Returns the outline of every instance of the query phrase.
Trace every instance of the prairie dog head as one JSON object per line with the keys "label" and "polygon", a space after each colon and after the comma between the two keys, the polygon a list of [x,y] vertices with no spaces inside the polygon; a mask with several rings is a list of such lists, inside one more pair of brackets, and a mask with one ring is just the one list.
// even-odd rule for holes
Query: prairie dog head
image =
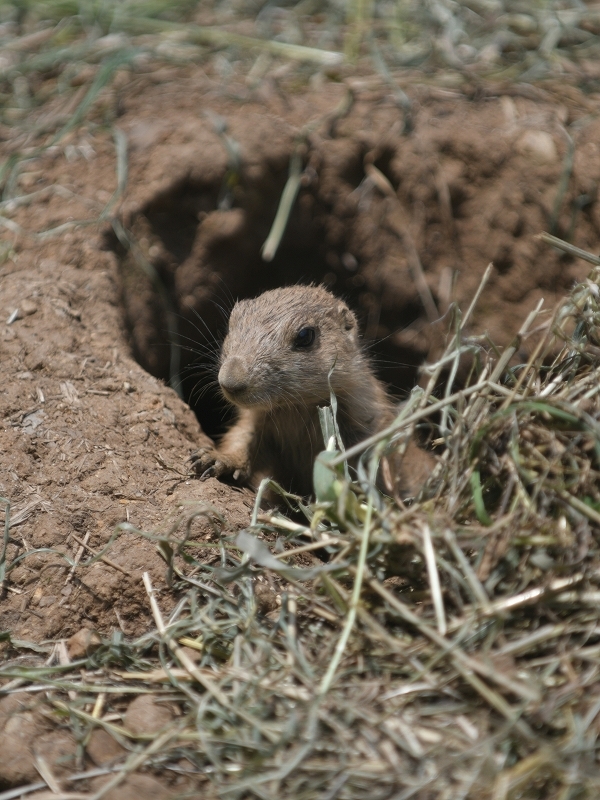
{"label": "prairie dog head", "polygon": [[322,287],[308,286],[293,286],[268,291],[256,298],[237,302],[231,313],[228,332],[222,347],[218,380],[224,396],[238,407],[270,410],[283,406],[314,405],[329,400],[330,391],[328,377],[331,371],[330,384],[336,392],[342,392],[349,373],[362,361],[356,319],[345,303]]}

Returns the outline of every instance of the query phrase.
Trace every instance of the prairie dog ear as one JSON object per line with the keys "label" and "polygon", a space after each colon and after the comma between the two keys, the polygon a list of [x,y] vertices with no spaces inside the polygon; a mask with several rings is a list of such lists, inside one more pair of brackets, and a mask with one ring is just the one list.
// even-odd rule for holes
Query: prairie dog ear
{"label": "prairie dog ear", "polygon": [[342,323],[346,331],[349,331],[357,327],[357,325],[355,316],[351,310],[341,303],[338,307],[338,312],[341,317]]}

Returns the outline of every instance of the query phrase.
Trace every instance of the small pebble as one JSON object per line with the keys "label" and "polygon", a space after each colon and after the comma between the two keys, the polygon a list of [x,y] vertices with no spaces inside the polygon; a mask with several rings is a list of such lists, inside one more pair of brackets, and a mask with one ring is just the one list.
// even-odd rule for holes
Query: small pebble
{"label": "small pebble", "polygon": [[517,143],[517,149],[524,155],[529,156],[540,164],[556,162],[558,156],[557,150],[552,137],[548,132],[540,130],[527,130],[519,139]]}
{"label": "small pebble", "polygon": [[36,304],[30,300],[26,299],[21,302],[20,309],[20,314],[23,316],[28,316],[32,315],[37,312],[38,308]]}

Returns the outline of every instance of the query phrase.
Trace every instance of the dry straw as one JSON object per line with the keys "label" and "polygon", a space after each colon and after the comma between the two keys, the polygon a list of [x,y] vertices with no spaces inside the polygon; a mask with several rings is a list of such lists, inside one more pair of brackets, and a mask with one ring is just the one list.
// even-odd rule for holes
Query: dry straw
{"label": "dry straw", "polygon": [[[85,736],[98,725],[132,750],[117,772],[107,776],[106,792],[134,769],[153,769],[210,781],[223,797],[561,798],[598,796],[597,748],[600,635],[599,605],[600,313],[598,274],[596,270],[551,312],[534,311],[498,362],[481,349],[470,379],[438,399],[435,380],[389,430],[356,449],[365,451],[358,479],[350,482],[330,452],[316,488],[320,501],[308,508],[306,525],[278,514],[256,514],[249,529],[233,536],[209,507],[185,510],[172,528],[157,537],[124,525],[121,534],[153,537],[168,565],[177,604],[164,618],[148,578],[145,583],[157,629],[132,642],[119,635],[83,661],[23,667],[17,659],[0,667],[3,692],[38,694],[48,713]],[[378,457],[416,423],[440,431],[438,466],[419,496],[406,506],[380,494],[373,484]],[[177,702],[182,714],[153,742],[109,720],[124,710],[133,690]],[[475,347],[457,310],[447,350],[427,371],[437,376]],[[215,533],[212,543],[195,538],[194,526],[199,515],[212,521]],[[208,546],[221,551],[221,566],[207,568],[202,555]],[[514,360],[524,348],[532,354],[525,364]],[[100,714],[85,713],[101,698]],[[17,652],[28,643],[12,642]]]}

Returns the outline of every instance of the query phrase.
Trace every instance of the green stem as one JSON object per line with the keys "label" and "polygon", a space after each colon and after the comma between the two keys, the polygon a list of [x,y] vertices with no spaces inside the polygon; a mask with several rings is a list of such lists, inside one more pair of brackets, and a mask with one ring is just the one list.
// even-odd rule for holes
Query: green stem
{"label": "green stem", "polygon": [[338,641],[335,652],[328,669],[321,682],[318,692],[318,697],[323,697],[329,690],[342,657],[355,622],[357,610],[363,584],[369,541],[372,513],[372,499],[369,494],[358,561],[357,565],[354,585],[347,616],[342,633]]}

